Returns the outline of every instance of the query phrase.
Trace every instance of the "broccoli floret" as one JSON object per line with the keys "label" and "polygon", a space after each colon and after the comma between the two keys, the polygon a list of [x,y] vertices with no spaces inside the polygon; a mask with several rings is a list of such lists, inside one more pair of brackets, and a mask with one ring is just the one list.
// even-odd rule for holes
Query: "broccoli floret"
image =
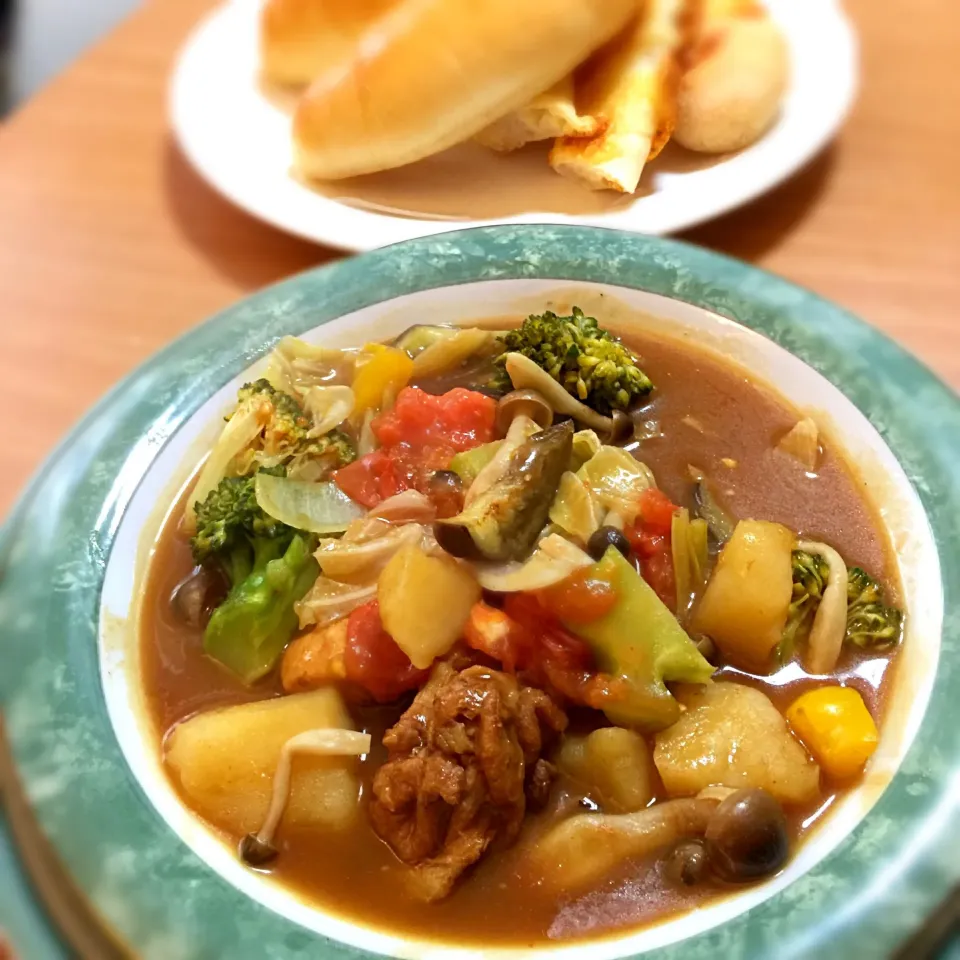
{"label": "broccoli floret", "polygon": [[308,442],[308,433],[311,427],[310,418],[295,399],[290,395],[275,389],[266,379],[262,379],[243,385],[238,392],[238,407],[253,400],[260,400],[265,406],[264,450],[270,454],[286,454],[291,455]]}
{"label": "broccoli floret", "polygon": [[876,580],[859,567],[848,568],[848,584],[847,593],[849,606],[878,603],[882,601],[882,588]]}
{"label": "broccoli floret", "polygon": [[[220,567],[230,586],[229,594],[211,615],[204,637],[204,650],[231,670],[249,684],[270,670],[298,625],[294,604],[313,585],[320,571],[311,553],[315,546],[314,538],[270,517],[258,505],[255,493],[255,476],[225,478],[196,508],[198,530],[190,542],[196,562]],[[284,475],[283,467],[262,470],[273,475]]]}
{"label": "broccoli floret", "polygon": [[792,554],[793,591],[786,625],[777,652],[778,661],[782,664],[788,662],[794,654],[798,641],[806,637],[809,631],[824,591],[829,571],[828,564],[818,555],[795,549]]}
{"label": "broccoli floret", "polygon": [[334,429],[320,437],[311,439],[298,449],[296,455],[314,458],[328,458],[334,467],[344,466],[356,459],[356,450],[350,438],[343,432],[338,429]]}
{"label": "broccoli floret", "polygon": [[[220,563],[232,584],[247,575],[242,571],[249,569],[250,542],[255,539],[289,538],[291,531],[289,527],[271,517],[260,508],[255,495],[255,474],[245,477],[226,477],[196,507],[197,530],[190,542],[195,561],[199,564]],[[284,468],[263,469],[267,473],[283,476]]]}
{"label": "broccoli floret", "polygon": [[238,407],[251,401],[260,400],[264,405],[263,455],[272,460],[287,461],[295,457],[315,459],[322,458],[328,460],[332,469],[354,461],[356,455],[354,447],[348,436],[337,428],[320,437],[310,437],[313,421],[294,397],[276,389],[264,378],[245,384],[238,392]]}
{"label": "broccoli floret", "polygon": [[[528,317],[518,329],[510,331],[501,338],[506,352],[521,353],[542,368],[574,397],[604,415],[629,407],[634,400],[645,397],[652,389],[652,383],[638,367],[635,355],[608,332],[600,328],[596,319],[585,315],[579,308],[574,307],[571,316],[559,317],[551,312]],[[505,355],[495,361],[505,376]]]}
{"label": "broccoli floret", "polygon": [[252,564],[246,576],[234,584],[226,598],[213,613],[204,634],[204,651],[223,664],[248,685],[270,671],[298,626],[298,618],[293,605],[314,585],[320,569],[312,553],[316,543],[309,535],[296,532],[290,537],[260,538],[252,540]]}
{"label": "broccoli floret", "polygon": [[[898,609],[883,605],[883,590],[879,583],[858,566],[848,569],[848,602],[845,640],[863,648],[869,647],[879,649],[893,645],[900,640],[902,625],[902,613]],[[829,572],[829,566],[820,556],[795,549],[792,554],[793,592],[787,622],[777,653],[779,663],[785,663],[792,657],[798,642],[806,638],[810,631],[816,611],[822,598]]]}
{"label": "broccoli floret", "polygon": [[861,648],[881,649],[895,645],[901,639],[903,615],[900,609],[883,604],[883,590],[879,583],[860,568],[851,568],[848,572],[848,603],[845,639]]}

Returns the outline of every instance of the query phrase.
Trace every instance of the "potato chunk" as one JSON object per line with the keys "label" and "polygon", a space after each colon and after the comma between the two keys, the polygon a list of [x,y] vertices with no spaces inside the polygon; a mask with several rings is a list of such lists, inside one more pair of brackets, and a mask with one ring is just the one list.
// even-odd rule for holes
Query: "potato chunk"
{"label": "potato chunk", "polygon": [[480,585],[470,571],[451,558],[427,555],[419,545],[408,545],[400,550],[385,567],[378,582],[379,609],[384,628],[418,669],[428,668],[435,658],[446,653],[461,635],[473,605],[481,596]]}
{"label": "potato chunk", "polygon": [[782,525],[764,521],[745,520],[739,522],[722,552],[702,598],[694,612],[693,629],[711,637],[730,661],[739,666],[763,670],[767,669],[771,651],[781,639],[792,596],[792,573],[791,554],[795,541],[793,533]]}
{"label": "potato chunk", "polygon": [[677,693],[687,710],[676,723],[657,735],[653,760],[670,796],[690,796],[709,786],[720,785],[736,788],[751,787],[764,789],[783,804],[801,804],[813,799],[819,794],[819,768],[791,733],[785,720],[766,696],[755,689],[740,684],[720,682],[701,688],[688,688]]}
{"label": "potato chunk", "polygon": [[[204,712],[175,726],[165,741],[165,760],[191,806],[207,820],[236,836],[259,830],[270,804],[273,777],[284,742],[306,730],[321,728],[355,729],[339,695],[333,688]],[[359,784],[355,758],[298,756],[294,759],[289,802],[283,822],[300,826],[343,827],[358,815]]]}
{"label": "potato chunk", "polygon": [[654,795],[652,780],[653,773],[649,747],[641,735],[633,731],[617,727],[609,727],[596,730],[585,736],[565,736],[558,758],[558,765],[562,771],[586,788],[590,797],[602,806],[606,813],[628,813],[645,808]]}

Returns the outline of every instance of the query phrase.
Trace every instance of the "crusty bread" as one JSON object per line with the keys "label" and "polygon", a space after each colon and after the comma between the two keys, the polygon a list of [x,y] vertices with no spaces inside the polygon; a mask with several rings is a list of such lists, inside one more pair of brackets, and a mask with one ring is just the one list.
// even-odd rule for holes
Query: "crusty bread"
{"label": "crusty bread", "polygon": [[527,143],[567,136],[575,137],[592,136],[599,130],[599,121],[595,117],[578,115],[574,99],[574,79],[572,73],[521,107],[496,121],[476,135],[475,140],[482,145],[499,152],[508,152],[518,149]]}
{"label": "crusty bread", "polygon": [[562,79],[587,56],[621,30],[636,11],[638,0],[402,0],[362,36],[355,58],[346,66],[333,68],[319,75],[300,101],[293,121],[296,165],[308,178],[337,179],[401,166],[440,151],[469,138]]}
{"label": "crusty bread", "polygon": [[262,10],[260,24],[260,58],[263,77],[270,82],[287,86],[306,86],[324,69],[350,60],[354,55],[360,35],[390,8],[397,5],[398,0],[267,0]]}
{"label": "crusty bread", "polygon": [[688,68],[681,81],[677,99],[677,122],[673,137],[684,147],[698,152],[723,153],[741,149],[756,141],[773,123],[789,80],[789,60],[786,42],[779,29],[762,11],[747,2],[739,12],[734,2],[711,1],[703,19],[698,38],[689,53]]}
{"label": "crusty bread", "polygon": [[554,170],[593,189],[610,189],[625,193],[635,193],[645,163],[656,156],[670,138],[674,122],[675,96],[688,0],[648,0],[642,14],[630,28],[600,52],[578,72],[576,97],[578,112],[598,118],[599,132],[591,138],[562,138],[557,141],[550,153],[550,163]]}

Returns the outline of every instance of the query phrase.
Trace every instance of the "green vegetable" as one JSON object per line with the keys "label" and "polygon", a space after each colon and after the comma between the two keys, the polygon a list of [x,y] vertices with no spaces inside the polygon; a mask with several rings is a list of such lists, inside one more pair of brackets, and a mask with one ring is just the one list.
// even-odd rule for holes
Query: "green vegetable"
{"label": "green vegetable", "polygon": [[502,476],[480,494],[458,516],[437,521],[434,532],[442,547],[455,556],[501,561],[526,559],[542,530],[561,478],[570,457],[573,431],[571,423],[565,422],[536,433],[521,442],[507,460]]}
{"label": "green vegetable", "polygon": [[563,474],[555,497],[550,507],[549,518],[552,523],[582,544],[586,544],[600,525],[602,511],[584,482],[574,473],[568,471]]}
{"label": "green vegetable", "polygon": [[710,533],[716,542],[721,546],[727,542],[733,534],[735,523],[717,502],[712,492],[711,486],[702,473],[692,466],[690,470],[696,484],[694,496],[699,516],[706,521]]}
{"label": "green vegetable", "polygon": [[[637,358],[621,343],[599,326],[595,318],[585,316],[579,308],[574,307],[571,316],[559,317],[551,312],[528,317],[518,329],[507,332],[502,338],[506,353],[519,353],[531,360],[544,370],[572,396],[603,415],[629,407],[635,400],[644,398],[652,389],[652,383],[637,366]],[[502,357],[495,362],[505,371],[507,361]]]}
{"label": "green vegetable", "polygon": [[632,521],[637,513],[640,496],[646,490],[656,485],[652,471],[623,448],[604,445],[577,471],[577,476],[585,485],[597,503],[608,510],[615,511],[624,521]]}
{"label": "green vegetable", "polygon": [[196,509],[226,477],[245,477],[260,468],[285,467],[292,471],[309,461],[323,473],[352,461],[356,454],[351,441],[340,430],[332,430],[322,436],[310,437],[314,422],[294,397],[274,388],[266,378],[243,385],[238,392],[238,403],[217,440],[200,473],[184,516],[185,530],[193,535],[197,529]]}
{"label": "green vegetable", "polygon": [[493,458],[502,445],[503,441],[498,440],[475,447],[469,450],[457,453],[450,462],[450,469],[458,475],[468,487],[481,471]]}
{"label": "green vegetable", "polygon": [[319,575],[319,567],[311,552],[314,545],[311,539],[297,533],[290,540],[281,537],[254,540],[252,565],[247,576],[233,585],[226,599],[213,613],[204,634],[204,651],[227,667],[245,683],[251,684],[271,670],[299,624],[294,605],[311,587]]}
{"label": "green vegetable", "polygon": [[355,451],[349,439],[340,430],[332,430],[321,436],[310,436],[314,425],[312,419],[293,396],[275,389],[268,380],[262,378],[242,386],[238,394],[238,410],[247,408],[251,403],[259,405],[259,419],[265,424],[262,435],[262,450],[253,456],[259,461],[273,465],[295,458],[322,458],[329,462],[331,469],[355,460]]}
{"label": "green vegetable", "polygon": [[678,614],[682,620],[692,601],[707,581],[708,547],[708,523],[702,518],[691,519],[687,508],[682,508],[674,513],[671,524],[671,539],[672,557],[675,576]]}
{"label": "green vegetable", "polygon": [[353,381],[356,352],[348,352],[307,343],[294,337],[284,336],[276,345],[269,357],[263,377],[279,390],[292,395],[304,392],[315,386],[325,386],[334,381],[342,383]]}
{"label": "green vegetable", "polygon": [[847,599],[849,607],[882,603],[883,597],[883,590],[879,583],[875,580],[861,568],[853,567],[848,569]]}
{"label": "green vegetable", "polygon": [[815,614],[823,594],[829,572],[828,565],[819,555],[808,553],[804,551],[794,550],[792,556],[793,591],[786,624],[782,638],[776,652],[777,661],[782,665],[792,659],[798,643],[809,635]]}
{"label": "green vegetable", "polygon": [[[873,647],[879,649],[896,644],[901,636],[903,615],[900,610],[884,605],[882,586],[859,567],[848,569],[846,641],[863,648]],[[793,656],[798,644],[808,637],[818,607],[822,598],[829,572],[828,564],[818,555],[795,549],[792,554],[793,580],[793,596],[783,637],[777,649],[777,660],[782,664],[788,662]]]}
{"label": "green vegetable", "polygon": [[231,474],[231,466],[242,455],[250,453],[258,442],[263,428],[258,415],[259,402],[249,402],[238,407],[218,437],[201,470],[184,513],[184,530],[191,535],[196,534],[197,526],[196,509],[217,487],[222,480]]}
{"label": "green vegetable", "polygon": [[568,629],[590,643],[600,669],[626,681],[626,693],[622,701],[605,708],[604,712],[614,724],[652,731],[663,729],[679,719],[680,707],[664,682],[707,683],[714,670],[653,590],[617,550],[611,547],[600,561],[585,569],[586,576],[611,583],[618,599],[611,610],[601,618],[586,624],[564,624]]}
{"label": "green vegetable", "polygon": [[602,443],[594,430],[587,429],[576,432],[573,437],[573,450],[569,470],[575,473],[600,450]]}
{"label": "green vegetable", "polygon": [[293,480],[260,471],[255,477],[255,494],[256,502],[267,516],[294,528],[319,534],[330,534],[343,532],[351,522],[365,515],[365,510],[348,497],[333,482],[313,482]]}
{"label": "green vegetable", "polygon": [[[196,531],[190,542],[195,561],[199,564],[219,563],[227,574],[232,584],[246,575],[236,576],[232,571],[249,569],[252,540],[289,538],[290,528],[265,512],[258,503],[255,491],[255,476],[224,478],[196,507]],[[283,467],[262,471],[271,474],[283,473]]]}
{"label": "green vegetable", "polygon": [[884,605],[882,586],[860,568],[856,567],[848,570],[848,603],[845,639],[859,647],[879,649],[895,645],[901,639],[903,615],[899,609]]}
{"label": "green vegetable", "polygon": [[404,351],[413,359],[424,350],[441,340],[453,337],[457,334],[460,328],[453,326],[418,324],[408,328],[393,341],[393,346]]}

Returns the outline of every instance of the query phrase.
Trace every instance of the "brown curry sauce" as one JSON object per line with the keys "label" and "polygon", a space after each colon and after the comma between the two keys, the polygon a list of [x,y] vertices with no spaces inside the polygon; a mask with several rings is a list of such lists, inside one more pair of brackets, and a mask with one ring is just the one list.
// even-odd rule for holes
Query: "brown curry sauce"
{"label": "brown curry sauce", "polygon": [[[524,844],[560,813],[591,805],[570,783],[559,782],[548,810],[528,817],[524,833],[511,850],[492,849],[442,903],[422,904],[405,895],[399,860],[374,833],[363,812],[351,829],[339,833],[280,827],[275,876],[310,903],[381,931],[453,943],[523,946],[558,938],[602,934],[659,920],[731,890],[718,884],[683,890],[667,882],[657,861],[629,862],[594,889],[572,898],[543,890],[523,874]],[[711,354],[668,340],[634,336],[628,338],[656,387],[647,411],[653,437],[641,442],[635,454],[652,468],[659,484],[675,503],[690,504],[692,487],[687,468],[691,463],[709,476],[720,499],[732,516],[774,520],[805,536],[835,544],[849,564],[861,566],[898,594],[893,554],[860,480],[828,442],[815,475],[808,474],[796,460],[774,448],[777,441],[796,421],[797,415],[783,400]],[[177,530],[177,510],[160,537],[149,571],[141,617],[143,685],[159,737],[179,721],[206,709],[271,697],[283,693],[276,676],[248,689],[202,653],[202,631],[187,626],[170,610],[170,593],[193,567],[188,542]],[[859,690],[877,723],[883,716],[893,657],[843,652],[837,677]],[[720,675],[759,688],[782,711],[803,691],[819,684],[792,666],[768,677],[754,677],[724,666]],[[359,728],[371,732],[375,748],[361,765],[361,804],[365,804],[373,774],[386,757],[379,738],[398,719],[402,706],[352,709]],[[822,777],[822,796],[814,806],[787,811],[795,849],[848,784],[833,784]],[[574,727],[597,722],[574,713]],[[239,838],[223,836],[232,846]]]}

